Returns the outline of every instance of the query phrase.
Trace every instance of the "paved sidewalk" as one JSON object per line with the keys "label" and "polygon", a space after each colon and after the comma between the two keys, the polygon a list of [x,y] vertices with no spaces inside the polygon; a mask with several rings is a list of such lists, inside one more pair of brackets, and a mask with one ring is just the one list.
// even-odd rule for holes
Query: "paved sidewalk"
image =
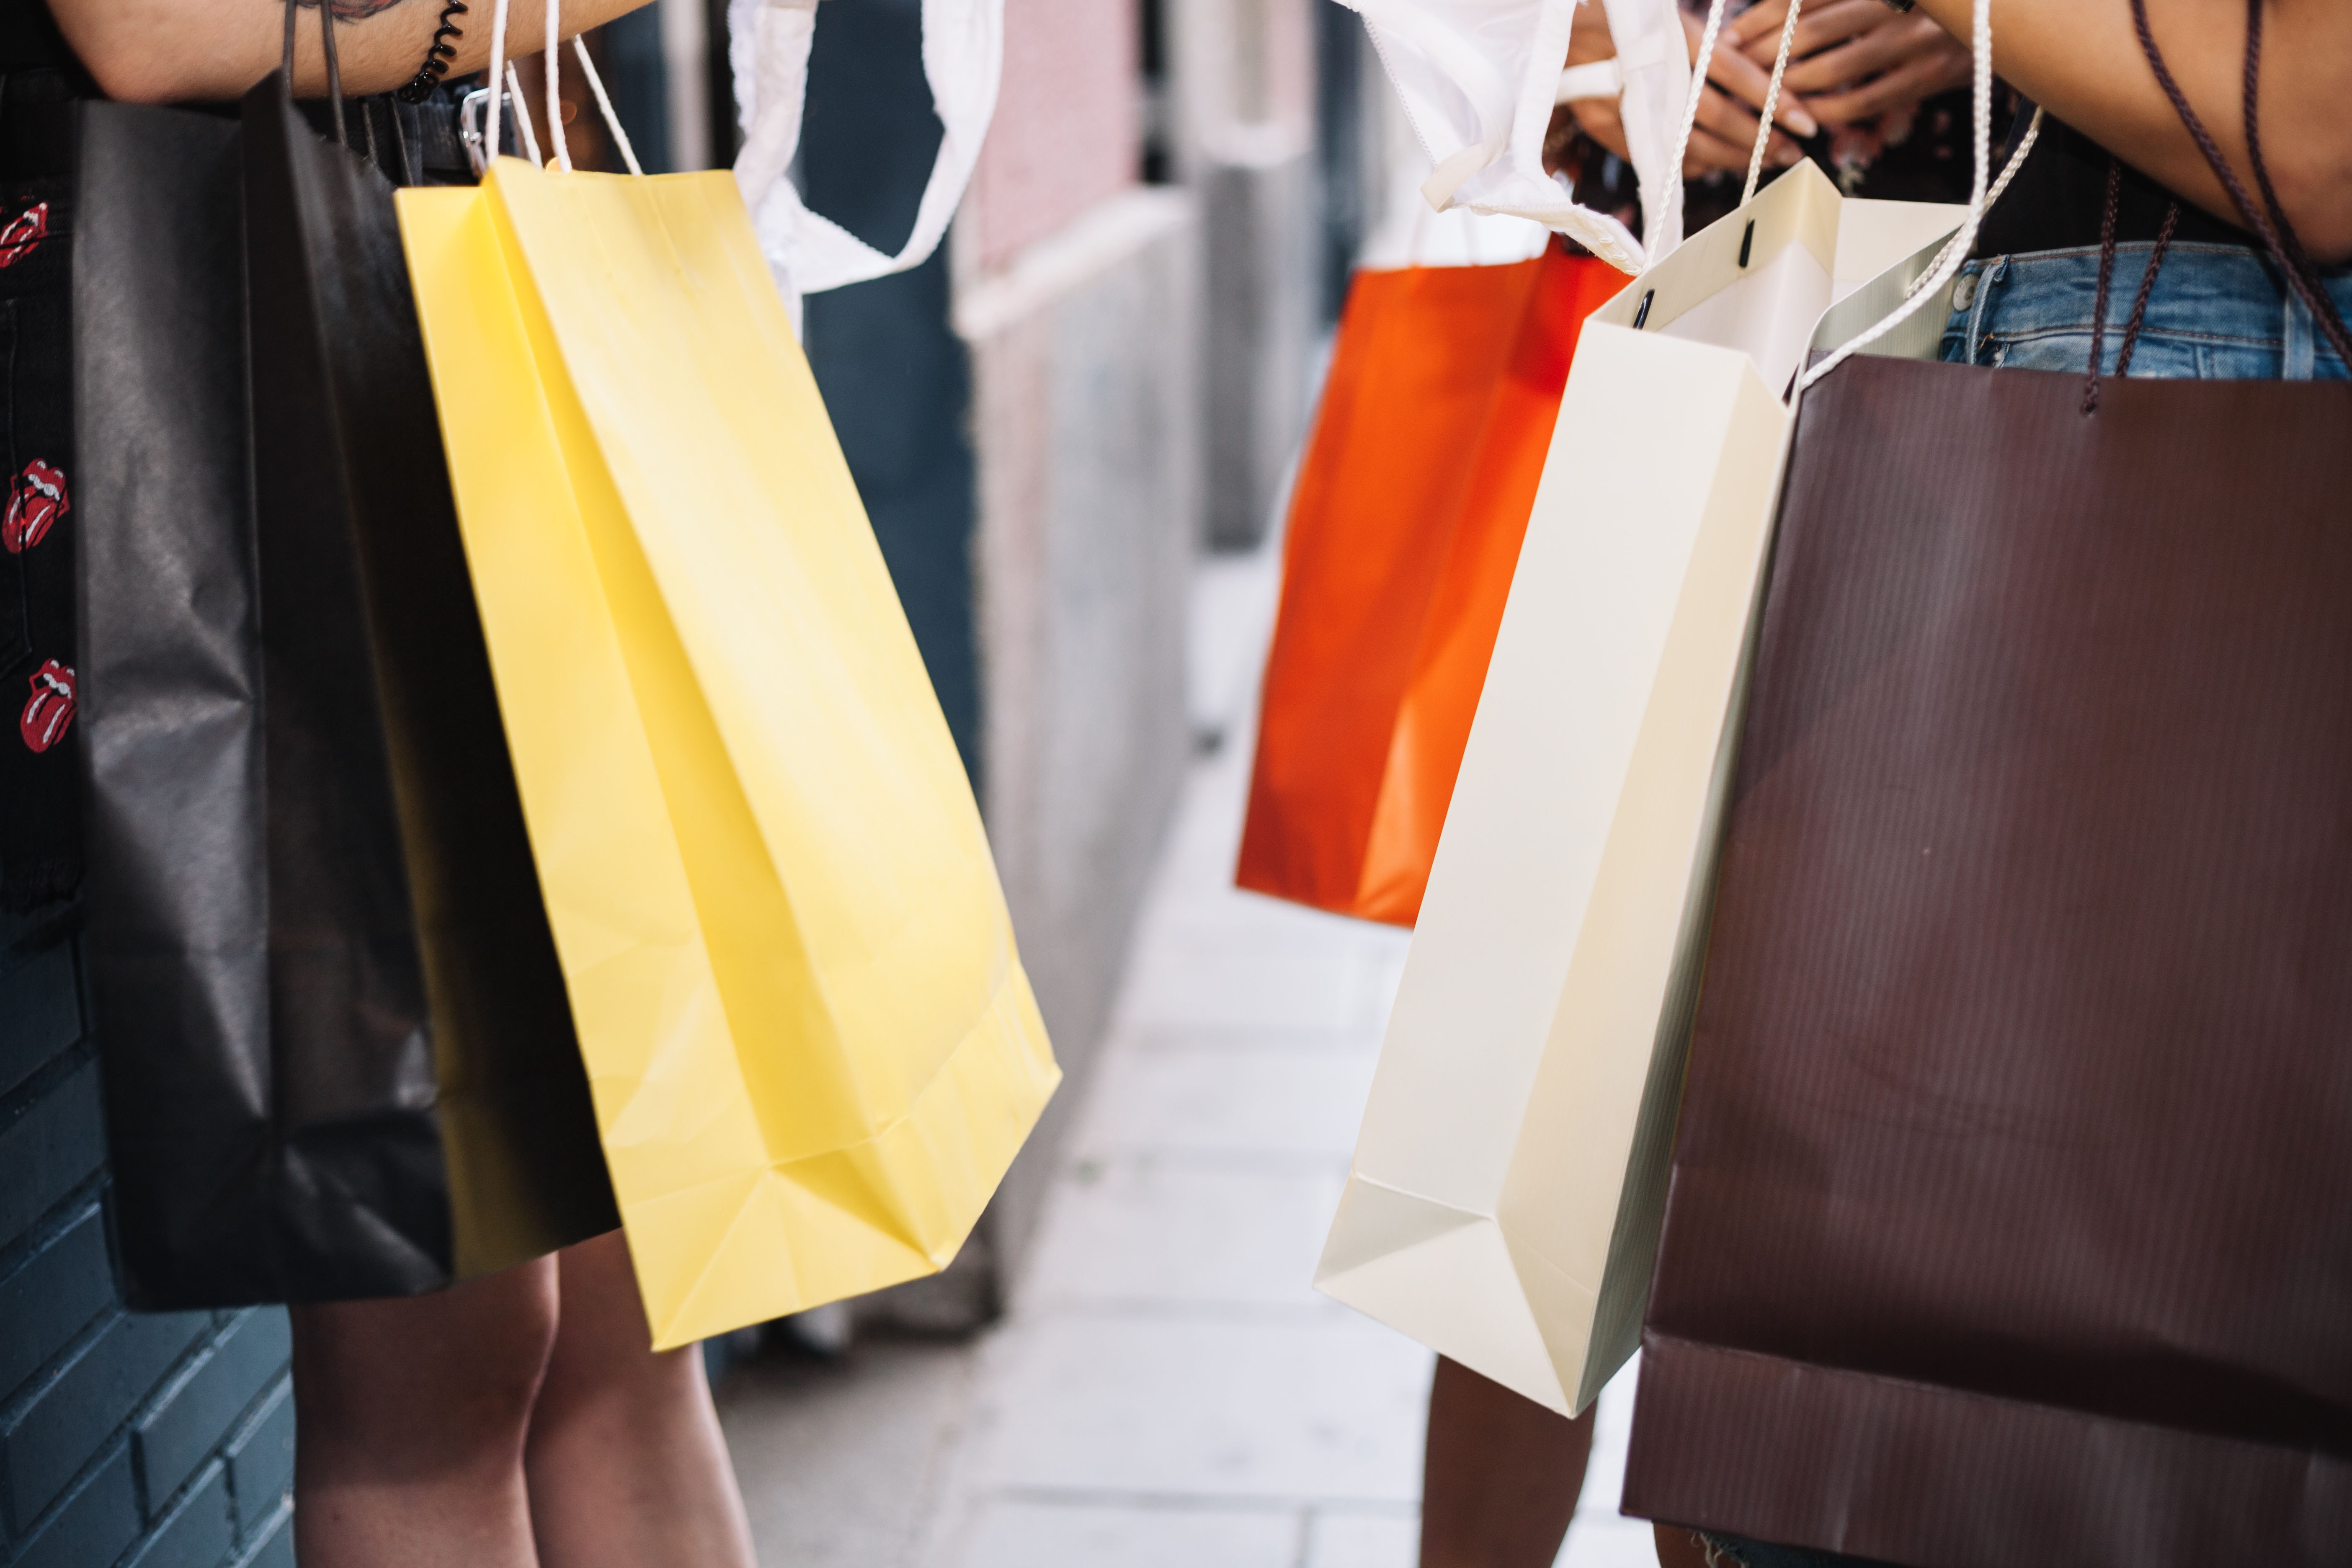
{"label": "paved sidewalk", "polygon": [[[1237,893],[1230,885],[1250,752],[1238,732],[1197,765],[1135,943],[1118,1016],[1073,1148],[1007,1320],[972,1346],[869,1342],[835,1364],[753,1366],[730,1382],[722,1403],[768,1568],[1413,1568],[1427,1351],[1316,1294],[1307,1283],[1340,1188],[1406,943],[1405,935]],[[1648,1525],[1617,1518],[1630,1378],[1604,1394],[1599,1444],[1562,1568],[1646,1568],[1654,1562]]]}

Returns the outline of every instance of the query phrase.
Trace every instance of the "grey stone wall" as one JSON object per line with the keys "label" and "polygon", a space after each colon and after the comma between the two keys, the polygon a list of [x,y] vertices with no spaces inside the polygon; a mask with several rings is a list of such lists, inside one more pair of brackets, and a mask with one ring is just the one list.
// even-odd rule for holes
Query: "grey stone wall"
{"label": "grey stone wall", "polygon": [[1203,323],[1206,542],[1220,550],[1249,550],[1263,538],[1307,416],[1307,385],[1319,305],[1317,262],[1322,238],[1324,194],[1317,163],[1317,12],[1326,0],[1180,0],[1169,6],[1172,163],[1176,177],[1197,193],[1201,205],[1206,307]]}
{"label": "grey stone wall", "polygon": [[1194,177],[1202,204],[1205,270],[1207,542],[1222,550],[1250,550],[1265,537],[1288,463],[1303,435],[1307,413],[1307,378],[1319,301],[1316,267],[1322,224],[1318,179],[1311,153],[1298,139],[1271,129],[1261,134],[1230,134],[1218,150],[1197,160]]}
{"label": "grey stone wall", "polygon": [[1106,1023],[1130,930],[1181,781],[1188,745],[1183,688],[1185,610],[1200,503],[1198,218],[1190,195],[1166,187],[1137,187],[1105,202],[959,298],[955,323],[970,348],[980,500],[975,557],[986,817],[1016,932],[1067,1080],[998,1194],[987,1235],[1001,1270],[1016,1269]]}
{"label": "grey stone wall", "polygon": [[291,1568],[293,1429],[286,1315],[279,1310],[131,1315],[121,1309],[109,1264],[104,1217],[107,1181],[96,1068],[69,914],[0,922],[0,1555],[13,1568]]}

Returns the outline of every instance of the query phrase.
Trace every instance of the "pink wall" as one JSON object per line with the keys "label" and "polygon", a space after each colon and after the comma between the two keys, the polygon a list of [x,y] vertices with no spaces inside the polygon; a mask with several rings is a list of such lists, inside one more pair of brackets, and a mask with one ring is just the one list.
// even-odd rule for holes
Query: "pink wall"
{"label": "pink wall", "polygon": [[1265,17],[1267,88],[1265,119],[1310,132],[1314,107],[1313,6],[1328,0],[1286,0],[1267,5]]}
{"label": "pink wall", "polygon": [[1139,157],[1139,22],[1135,0],[1006,0],[1004,63],[1000,100],[960,220],[977,231],[980,266],[992,270],[1136,179]]}

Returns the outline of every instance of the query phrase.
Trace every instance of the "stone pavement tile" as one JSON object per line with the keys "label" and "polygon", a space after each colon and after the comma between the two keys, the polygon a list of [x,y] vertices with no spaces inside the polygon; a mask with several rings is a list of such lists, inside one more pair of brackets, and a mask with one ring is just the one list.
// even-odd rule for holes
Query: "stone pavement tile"
{"label": "stone pavement tile", "polygon": [[1275,1027],[1339,1029],[1362,1025],[1366,993],[1372,982],[1367,959],[1354,943],[1323,942],[1296,946],[1201,933],[1172,932],[1139,945],[1118,1013],[1123,1022],[1191,1028]]}
{"label": "stone pavement tile", "polygon": [[1149,929],[1156,933],[1176,931],[1204,931],[1229,936],[1304,942],[1321,941],[1371,944],[1383,950],[1401,947],[1409,942],[1409,932],[1395,927],[1357,920],[1235,886],[1234,865],[1222,862],[1202,868],[1207,875],[1192,886],[1161,882],[1154,898]]}
{"label": "stone pavement tile", "polygon": [[1366,971],[1375,971],[1396,945],[1386,927],[1317,912],[1249,893],[1217,893],[1213,897],[1169,901],[1157,910],[1136,951],[1138,962],[1205,962],[1214,967],[1230,957],[1354,959]]}
{"label": "stone pavement tile", "polygon": [[[1310,1521],[1303,1568],[1416,1568],[1419,1541],[1418,1514],[1382,1515],[1318,1511]],[[1557,1568],[1656,1568],[1654,1542],[1648,1521],[1579,1514],[1573,1522],[1557,1562]]]}
{"label": "stone pavement tile", "polygon": [[1261,1169],[1139,1156],[1081,1164],[1059,1185],[1018,1289],[1016,1310],[1025,1312],[1076,1304],[1139,1303],[1162,1308],[1202,1305],[1322,1308],[1328,1304],[1311,1290],[1311,1277],[1344,1183],[1344,1164],[1317,1161],[1323,1168]]}
{"label": "stone pavement tile", "polygon": [[1010,1489],[1089,1489],[1190,1499],[1298,1499],[1411,1503],[1419,1492],[1421,1436],[1432,1363],[1429,1352],[1385,1328],[1342,1314],[1094,1315],[1069,1312],[1031,1315],[1010,1325],[989,1347],[982,1397],[984,1429],[976,1434],[963,1490],[974,1495]]}
{"label": "stone pavement tile", "polygon": [[1310,1518],[1301,1568],[1416,1568],[1420,1529],[1417,1510],[1378,1513],[1341,1512],[1319,1510]]}
{"label": "stone pavement tile", "polygon": [[762,1568],[897,1568],[908,1560],[934,1509],[950,1444],[962,1425],[971,1390],[973,1351],[970,1345],[872,1338],[836,1360],[823,1363],[772,1354],[738,1368],[719,1385],[718,1402]]}
{"label": "stone pavement tile", "polygon": [[1580,1513],[1572,1523],[1556,1568],[1656,1568],[1657,1561],[1654,1531],[1648,1521]]}
{"label": "stone pavement tile", "polygon": [[1187,708],[1195,735],[1222,744],[1240,731],[1244,741],[1252,722],[1265,647],[1273,623],[1280,587],[1279,549],[1238,555],[1211,554],[1195,563],[1187,636]]}
{"label": "stone pavement tile", "polygon": [[1344,1164],[1352,1152],[1371,1078],[1373,1057],[1370,1052],[1296,1048],[1280,1035],[1270,1035],[1207,1048],[1190,1047],[1172,1037],[1168,1049],[1115,1051],[1102,1063],[1074,1147],[1081,1159],[1135,1151],[1198,1153],[1280,1153],[1328,1156]]}
{"label": "stone pavement tile", "polygon": [[1372,1027],[1383,1029],[1393,1007],[1402,975],[1408,942],[1399,942],[1387,950],[1375,954],[1375,965],[1360,999],[1360,1020]]}
{"label": "stone pavement tile", "polygon": [[1382,1027],[1410,935],[1391,928],[1330,916],[1259,897],[1222,891],[1184,900],[1163,900],[1144,918],[1118,1007],[1121,1021],[1147,1025],[1207,1027]]}
{"label": "stone pavement tile", "polygon": [[1295,1509],[1235,1510],[992,1499],[980,1504],[963,1532],[963,1542],[945,1559],[950,1568],[1295,1568],[1301,1522]]}
{"label": "stone pavement tile", "polygon": [[1362,1058],[1367,1074],[1382,1044],[1379,1027],[1257,1028],[1245,1026],[1209,1027],[1178,1027],[1135,1022],[1119,1025],[1112,1033],[1115,1053],[1181,1051],[1227,1052],[1268,1050],[1357,1056]]}
{"label": "stone pavement tile", "polygon": [[1248,782],[1249,752],[1229,744],[1194,768],[1154,879],[1154,898],[1160,900],[1181,899],[1193,893],[1230,890],[1237,860]]}

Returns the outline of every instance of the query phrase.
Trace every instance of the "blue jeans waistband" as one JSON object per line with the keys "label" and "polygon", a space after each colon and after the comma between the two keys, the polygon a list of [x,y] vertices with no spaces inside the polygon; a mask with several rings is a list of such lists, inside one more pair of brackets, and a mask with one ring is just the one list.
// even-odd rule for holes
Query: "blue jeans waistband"
{"label": "blue jeans waistband", "polygon": [[[2135,375],[2236,379],[2346,379],[2347,372],[2307,310],[2259,253],[2242,247],[2176,244],[2167,251],[2152,289],[2129,372]],[[1946,361],[2038,369],[2087,371],[2100,252],[2088,247],[1990,258],[1969,262],[1957,283],[1941,351]],[[2123,335],[2155,247],[2143,243],[2117,247],[2107,306],[2102,367],[2112,373],[2121,354]],[[2328,293],[2347,318],[2352,318],[2352,272],[2323,276]]]}

